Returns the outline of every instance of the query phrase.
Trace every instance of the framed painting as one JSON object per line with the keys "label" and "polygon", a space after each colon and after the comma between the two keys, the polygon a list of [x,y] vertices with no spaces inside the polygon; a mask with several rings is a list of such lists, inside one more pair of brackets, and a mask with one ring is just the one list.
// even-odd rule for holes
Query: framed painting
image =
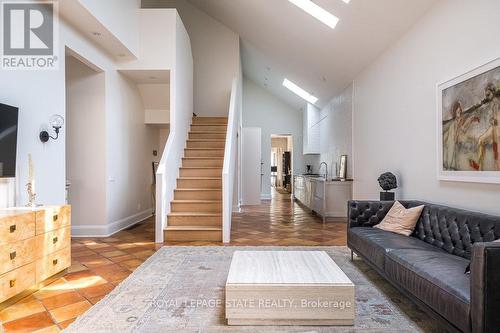
{"label": "framed painting", "polygon": [[438,172],[438,179],[442,180],[487,183],[500,183],[500,58],[497,59],[454,78],[437,85],[437,104]]}

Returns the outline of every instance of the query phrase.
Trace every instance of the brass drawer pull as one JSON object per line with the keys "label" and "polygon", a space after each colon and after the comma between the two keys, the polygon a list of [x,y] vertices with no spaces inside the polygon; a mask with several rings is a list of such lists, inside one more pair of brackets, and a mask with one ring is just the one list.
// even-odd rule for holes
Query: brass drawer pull
{"label": "brass drawer pull", "polygon": [[58,214],[54,214],[56,215],[53,215],[53,220],[54,222],[58,220]]}
{"label": "brass drawer pull", "polygon": [[10,253],[10,258],[11,260],[15,259],[17,254],[16,251],[14,251]]}
{"label": "brass drawer pull", "polygon": [[58,264],[58,259],[54,259],[52,262],[54,266]]}
{"label": "brass drawer pull", "polygon": [[10,228],[10,233],[12,233],[16,231],[16,225],[11,225]]}
{"label": "brass drawer pull", "polygon": [[9,284],[11,288],[15,286],[16,282],[16,279],[12,279],[14,280],[10,280],[9,283]]}
{"label": "brass drawer pull", "polygon": [[57,243],[58,239],[58,237],[54,237],[53,240],[53,244]]}

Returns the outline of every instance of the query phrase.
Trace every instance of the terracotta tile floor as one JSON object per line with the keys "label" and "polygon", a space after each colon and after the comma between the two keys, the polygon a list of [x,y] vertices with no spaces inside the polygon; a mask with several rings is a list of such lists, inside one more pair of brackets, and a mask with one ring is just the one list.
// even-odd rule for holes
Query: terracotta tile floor
{"label": "terracotta tile floor", "polygon": [[[72,238],[72,265],[66,275],[49,285],[0,312],[0,319],[6,332],[57,332],[67,326],[80,315],[106,295],[161,246],[154,243],[154,220],[151,218],[142,223],[107,238]],[[310,214],[297,204],[292,202],[289,196],[274,192],[272,201],[265,202],[261,205],[244,207],[241,212],[234,215],[231,245],[346,245],[346,224],[334,222],[322,223],[321,219]],[[199,242],[167,243],[164,245],[221,245],[221,243]]]}

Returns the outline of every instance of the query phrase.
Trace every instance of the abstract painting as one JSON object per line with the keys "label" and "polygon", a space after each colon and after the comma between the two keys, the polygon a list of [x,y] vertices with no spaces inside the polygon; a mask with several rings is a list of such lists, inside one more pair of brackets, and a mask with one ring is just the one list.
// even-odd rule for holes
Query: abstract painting
{"label": "abstract painting", "polygon": [[496,60],[446,82],[438,85],[438,111],[439,119],[438,129],[439,147],[438,151],[439,169],[439,178],[445,180],[452,180],[500,183],[500,58]]}

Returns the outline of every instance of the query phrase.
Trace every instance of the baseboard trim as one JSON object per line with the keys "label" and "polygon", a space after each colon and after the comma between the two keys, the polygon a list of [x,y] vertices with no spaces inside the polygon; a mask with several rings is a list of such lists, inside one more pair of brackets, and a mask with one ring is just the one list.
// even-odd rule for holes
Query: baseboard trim
{"label": "baseboard trim", "polygon": [[261,200],[272,200],[272,195],[270,194],[261,194],[260,197]]}
{"label": "baseboard trim", "polygon": [[332,211],[324,213],[325,217],[338,218],[346,218],[347,216],[347,212],[339,211]]}
{"label": "baseboard trim", "polygon": [[149,209],[127,217],[123,219],[118,220],[105,225],[72,225],[71,230],[71,236],[76,238],[81,237],[109,237],[116,233],[120,231],[128,228],[149,218],[153,216],[152,209]]}

